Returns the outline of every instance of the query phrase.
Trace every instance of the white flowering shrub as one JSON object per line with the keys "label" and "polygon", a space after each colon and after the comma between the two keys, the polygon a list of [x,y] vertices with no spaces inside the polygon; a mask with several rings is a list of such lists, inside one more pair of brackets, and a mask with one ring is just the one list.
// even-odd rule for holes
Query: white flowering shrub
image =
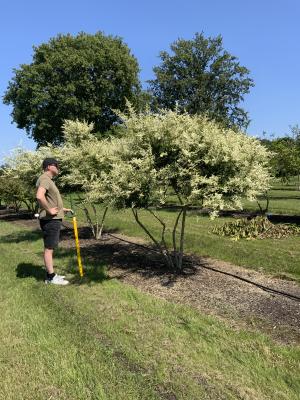
{"label": "white flowering shrub", "polygon": [[[221,128],[219,125],[200,116],[192,116],[171,111],[166,111],[159,114],[137,114],[131,108],[129,115],[120,115],[126,127],[123,137],[107,141],[104,146],[110,157],[109,169],[100,173],[99,178],[92,183],[90,192],[93,197],[105,200],[109,204],[118,208],[130,207],[135,219],[160,249],[170,267],[182,268],[182,259],[186,213],[189,205],[194,204],[210,209],[213,216],[220,210],[228,207],[241,208],[242,196],[252,200],[269,188],[268,151],[255,139],[228,129]],[[171,252],[167,247],[164,235],[167,226],[153,210],[165,203],[170,190],[177,196],[180,207],[175,223],[172,229],[173,247]],[[161,239],[156,239],[138,217],[140,208],[146,209],[160,222],[162,229]],[[177,238],[179,225],[179,241]]]}
{"label": "white flowering shrub", "polygon": [[47,157],[55,157],[57,152],[55,148],[51,146],[44,146],[35,151],[29,151],[22,148],[17,148],[12,152],[10,156],[5,158],[5,167],[3,170],[3,174],[1,177],[2,182],[0,191],[3,193],[2,196],[3,200],[8,204],[12,204],[16,211],[20,209],[22,205],[26,205],[27,209],[33,213],[37,210],[36,195],[36,188],[35,186],[37,178],[41,175],[43,159]]}

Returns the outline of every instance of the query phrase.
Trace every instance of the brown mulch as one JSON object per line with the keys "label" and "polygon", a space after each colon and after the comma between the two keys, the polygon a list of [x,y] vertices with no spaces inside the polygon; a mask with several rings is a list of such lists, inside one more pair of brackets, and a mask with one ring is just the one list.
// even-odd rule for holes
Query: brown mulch
{"label": "brown mulch", "polygon": [[[265,333],[281,343],[300,343],[300,286],[296,282],[280,279],[246,268],[206,257],[186,256],[184,261],[186,266],[182,274],[175,274],[171,271],[167,271],[162,262],[160,256],[138,238],[128,238],[123,235],[115,233],[106,232],[101,240],[97,241],[91,237],[89,230],[83,226],[79,231],[81,251],[83,259],[105,262],[109,267],[108,273],[110,278],[119,280],[160,298],[176,303],[189,305],[204,313],[217,317],[235,329],[245,328]],[[32,229],[39,229],[37,220],[19,218],[12,214],[0,216],[0,219],[5,219]],[[61,241],[61,248],[74,248],[73,232],[69,223],[63,223],[66,227],[62,230]],[[143,247],[136,246],[143,243]]]}

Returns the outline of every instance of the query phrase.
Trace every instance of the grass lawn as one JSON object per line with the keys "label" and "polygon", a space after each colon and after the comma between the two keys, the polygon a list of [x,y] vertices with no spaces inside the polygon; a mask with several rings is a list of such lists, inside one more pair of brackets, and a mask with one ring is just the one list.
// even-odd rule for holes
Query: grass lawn
{"label": "grass lawn", "polygon": [[[260,399],[279,399],[294,400],[299,399],[300,387],[300,348],[295,346],[283,346],[276,344],[266,336],[245,331],[237,331],[210,317],[205,316],[186,306],[175,305],[144,294],[115,280],[105,279],[105,265],[98,265],[98,280],[91,283],[73,284],[66,287],[47,286],[43,283],[42,258],[42,242],[38,234],[29,232],[25,228],[0,221],[1,278],[0,283],[0,367],[1,381],[0,400],[78,399],[124,399],[128,400],[141,399]],[[73,251],[61,253],[59,272],[68,272],[69,264],[75,263]],[[86,266],[87,272],[95,274],[94,267]]]}
{"label": "grass lawn", "polygon": [[[273,185],[269,193],[269,208],[268,212],[273,214],[277,214],[300,215],[300,191],[298,188],[298,181],[297,177],[293,177],[289,182],[284,184],[278,179],[274,180]],[[245,210],[256,211],[260,210],[256,202],[244,201],[244,206]],[[260,203],[263,208],[266,206],[266,201],[261,198]]]}
{"label": "grass lawn", "polygon": [[[269,196],[270,196],[269,208],[268,212],[274,214],[282,214],[295,215],[300,216],[300,191],[291,189],[287,190],[278,189],[274,188],[274,189],[270,190]],[[251,211],[257,211],[258,209],[257,203],[254,202],[244,201],[244,209]],[[263,209],[266,205],[266,201],[264,199],[259,201]]]}

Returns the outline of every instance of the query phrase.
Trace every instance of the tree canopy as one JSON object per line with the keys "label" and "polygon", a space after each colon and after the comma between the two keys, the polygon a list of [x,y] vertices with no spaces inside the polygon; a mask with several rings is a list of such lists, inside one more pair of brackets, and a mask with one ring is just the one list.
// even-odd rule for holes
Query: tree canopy
{"label": "tree canopy", "polygon": [[254,85],[253,80],[248,76],[249,72],[247,68],[240,65],[237,58],[224,50],[221,36],[205,38],[203,34],[196,33],[192,40],[177,39],[171,46],[171,54],[165,51],[160,52],[161,65],[153,68],[156,78],[149,81],[150,89],[154,99],[154,107],[170,109],[184,110],[191,114],[206,113],[208,117],[220,122],[229,127],[237,126],[241,128],[246,127],[249,123],[248,115],[240,106],[245,94],[249,92],[250,87]]}
{"label": "tree canopy", "polygon": [[105,179],[105,170],[102,174],[100,196],[110,195],[111,203],[118,207],[136,207],[141,208],[163,205],[171,190],[179,199],[180,204],[195,204],[215,210],[230,207],[241,207],[241,198],[245,196],[250,199],[255,198],[269,186],[269,153],[263,145],[256,139],[226,128],[222,128],[216,123],[202,116],[191,116],[186,113],[179,113],[172,111],[167,111],[157,114],[153,113],[143,114],[130,110],[129,116],[120,114],[126,126],[122,138],[114,138],[106,143],[114,149],[114,157],[107,174],[109,179]]}
{"label": "tree canopy", "polygon": [[272,140],[264,138],[260,141],[274,154],[271,160],[272,171],[274,176],[280,178],[283,182],[287,182],[294,176],[298,175],[298,186],[300,190],[300,129],[298,125],[290,126],[291,133],[281,137],[273,138]]}
{"label": "tree canopy", "polygon": [[78,119],[93,123],[96,131],[104,132],[110,128],[117,118],[113,110],[118,109],[123,110],[126,98],[135,103],[140,87],[138,76],[139,68],[137,61],[120,37],[107,36],[99,32],[94,35],[81,33],[74,37],[69,34],[65,35],[60,35],[39,46],[34,48],[33,60],[31,64],[22,64],[19,68],[14,70],[14,75],[8,86],[4,98],[4,103],[13,107],[12,118],[19,128],[25,128],[28,135],[34,139],[39,146],[48,143],[58,144],[63,141],[62,124],[65,119]]}
{"label": "tree canopy", "polygon": [[[168,266],[181,269],[182,263],[185,222],[188,207],[193,204],[211,209],[212,214],[227,207],[243,208],[241,201],[244,196],[252,200],[269,188],[270,183],[269,166],[269,152],[256,139],[248,137],[243,133],[220,127],[220,125],[200,115],[191,116],[186,113],[179,113],[172,111],[164,111],[157,114],[147,113],[136,113],[131,109],[127,115],[119,114],[126,127],[120,137],[113,137],[102,142],[100,151],[93,156],[91,166],[87,176],[89,198],[115,208],[130,208],[136,221],[160,250]],[[178,197],[178,212],[174,225],[171,230],[172,234],[173,251],[169,251],[166,237],[167,225],[155,211],[166,203],[171,194]],[[155,238],[140,217],[140,209],[145,209],[161,224],[161,238]]]}

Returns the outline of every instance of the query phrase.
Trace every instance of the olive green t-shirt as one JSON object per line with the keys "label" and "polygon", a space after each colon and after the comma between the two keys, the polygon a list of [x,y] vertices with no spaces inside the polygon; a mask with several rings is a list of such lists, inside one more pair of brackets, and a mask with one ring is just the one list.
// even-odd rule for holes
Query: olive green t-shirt
{"label": "olive green t-shirt", "polygon": [[49,208],[58,207],[58,214],[54,216],[47,213],[45,209],[41,208],[40,211],[40,219],[63,219],[64,215],[63,208],[63,202],[59,191],[52,179],[48,175],[47,173],[43,173],[38,179],[36,185],[37,188],[42,187],[46,190],[45,197],[49,206]]}

